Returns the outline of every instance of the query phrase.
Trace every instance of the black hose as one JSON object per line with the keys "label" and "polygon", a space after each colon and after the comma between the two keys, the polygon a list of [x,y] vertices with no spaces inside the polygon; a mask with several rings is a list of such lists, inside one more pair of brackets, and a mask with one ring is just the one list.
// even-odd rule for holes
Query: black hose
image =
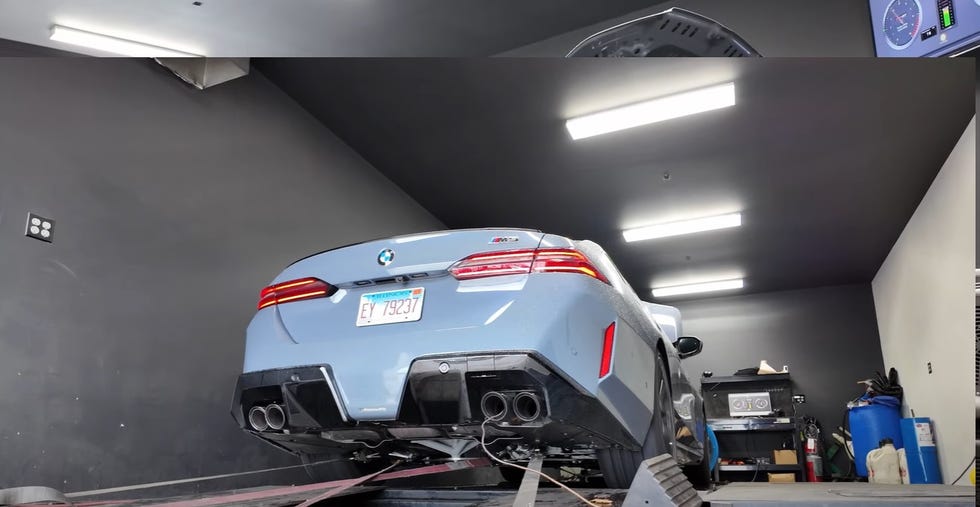
{"label": "black hose", "polygon": [[965,474],[969,471],[971,467],[973,467],[976,461],[976,457],[963,471],[951,484],[954,484],[963,478]]}

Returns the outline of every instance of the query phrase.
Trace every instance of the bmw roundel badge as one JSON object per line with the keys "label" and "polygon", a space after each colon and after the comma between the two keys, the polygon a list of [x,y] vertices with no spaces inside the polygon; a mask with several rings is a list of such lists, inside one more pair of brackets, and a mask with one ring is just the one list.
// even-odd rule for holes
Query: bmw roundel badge
{"label": "bmw roundel badge", "polygon": [[392,263],[395,257],[394,251],[390,249],[384,249],[378,254],[377,261],[381,266],[386,266]]}

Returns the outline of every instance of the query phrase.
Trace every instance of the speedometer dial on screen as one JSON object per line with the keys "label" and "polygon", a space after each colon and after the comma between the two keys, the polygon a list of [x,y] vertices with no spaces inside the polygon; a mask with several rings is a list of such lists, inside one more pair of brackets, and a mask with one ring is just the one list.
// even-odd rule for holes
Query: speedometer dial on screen
{"label": "speedometer dial on screen", "polygon": [[918,33],[922,16],[922,9],[918,0],[892,0],[885,9],[883,21],[883,30],[887,44],[895,50],[902,50],[911,45]]}

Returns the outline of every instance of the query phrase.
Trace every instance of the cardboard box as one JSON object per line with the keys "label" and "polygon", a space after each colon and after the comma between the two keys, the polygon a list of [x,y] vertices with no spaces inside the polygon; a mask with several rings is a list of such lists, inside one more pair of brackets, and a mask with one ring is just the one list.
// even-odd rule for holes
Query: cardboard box
{"label": "cardboard box", "polygon": [[773,483],[795,483],[795,473],[768,473],[768,482]]}
{"label": "cardboard box", "polygon": [[774,450],[773,452],[774,464],[781,465],[794,465],[798,464],[796,452],[793,450]]}

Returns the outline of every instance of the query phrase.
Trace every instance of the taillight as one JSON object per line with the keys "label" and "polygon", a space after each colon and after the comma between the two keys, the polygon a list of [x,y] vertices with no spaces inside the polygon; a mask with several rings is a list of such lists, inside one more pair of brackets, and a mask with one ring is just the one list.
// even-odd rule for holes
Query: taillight
{"label": "taillight", "polygon": [[605,283],[609,283],[605,276],[592,264],[584,254],[572,249],[537,249],[531,272],[557,272],[578,273],[587,275],[597,279]]}
{"label": "taillight", "polygon": [[449,268],[450,273],[459,280],[463,280],[503,275],[558,272],[584,274],[609,284],[607,279],[588,259],[584,254],[573,249],[555,248],[546,249],[534,249],[514,250],[476,254],[466,257]]}
{"label": "taillight", "polygon": [[276,304],[331,296],[337,289],[324,281],[311,277],[284,282],[264,288],[261,292],[257,308],[261,309]]}
{"label": "taillight", "polygon": [[601,379],[609,374],[611,367],[613,344],[615,332],[615,322],[613,322],[605,330],[599,373],[599,378]]}
{"label": "taillight", "polygon": [[536,251],[530,248],[525,250],[515,250],[475,254],[469,256],[458,262],[449,268],[450,273],[456,278],[461,280],[506,275],[530,273]]}

